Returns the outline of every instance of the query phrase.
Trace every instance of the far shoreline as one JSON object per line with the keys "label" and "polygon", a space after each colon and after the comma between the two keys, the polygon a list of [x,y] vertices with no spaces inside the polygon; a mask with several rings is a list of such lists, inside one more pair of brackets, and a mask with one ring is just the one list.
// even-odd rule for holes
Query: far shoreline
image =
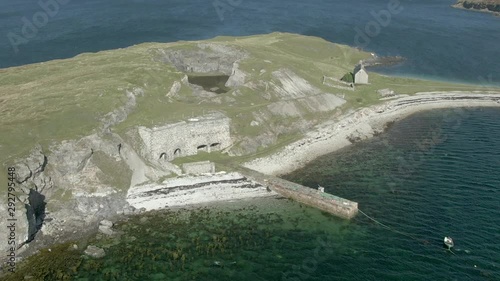
{"label": "far shoreline", "polygon": [[488,13],[493,15],[497,17],[499,17],[500,16],[500,12],[493,11],[486,9],[482,9],[468,8],[464,7],[462,3],[460,2],[457,3],[450,6],[457,9],[458,9],[475,12]]}
{"label": "far shoreline", "polygon": [[[454,88],[465,87],[463,88],[470,87],[476,87],[479,89],[483,88],[487,91],[488,89],[493,88],[500,88],[500,82],[492,83],[491,77],[478,77],[475,82],[460,80],[447,79],[443,77],[428,76],[424,76],[416,74],[407,74],[391,73],[381,72],[377,71],[378,66],[373,67],[369,67],[368,70],[382,76],[390,77],[403,78],[415,80],[454,84]],[[384,68],[386,66],[380,66],[380,68]]]}

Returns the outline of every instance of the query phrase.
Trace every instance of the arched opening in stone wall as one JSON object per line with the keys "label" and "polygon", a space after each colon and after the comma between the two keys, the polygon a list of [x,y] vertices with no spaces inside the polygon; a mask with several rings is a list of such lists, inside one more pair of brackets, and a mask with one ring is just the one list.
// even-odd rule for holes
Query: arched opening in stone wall
{"label": "arched opening in stone wall", "polygon": [[174,153],[174,157],[178,157],[182,155],[181,153],[181,149],[180,148],[176,148],[178,149],[175,149]]}
{"label": "arched opening in stone wall", "polygon": [[203,151],[208,152],[208,146],[206,145],[201,145],[197,147],[198,152],[199,151]]}
{"label": "arched opening in stone wall", "polygon": [[168,155],[164,152],[163,154],[162,152],[159,158],[160,159],[166,160],[167,156]]}
{"label": "arched opening in stone wall", "polygon": [[216,151],[221,149],[221,144],[219,143],[212,143],[210,146],[211,151]]}

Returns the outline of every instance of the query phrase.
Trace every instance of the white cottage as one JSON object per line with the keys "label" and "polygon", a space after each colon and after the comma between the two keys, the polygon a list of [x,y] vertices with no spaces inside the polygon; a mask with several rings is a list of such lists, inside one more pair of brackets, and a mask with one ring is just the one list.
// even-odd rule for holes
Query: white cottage
{"label": "white cottage", "polygon": [[362,62],[360,62],[354,69],[353,73],[354,75],[354,83],[357,84],[368,84],[368,74],[365,69]]}

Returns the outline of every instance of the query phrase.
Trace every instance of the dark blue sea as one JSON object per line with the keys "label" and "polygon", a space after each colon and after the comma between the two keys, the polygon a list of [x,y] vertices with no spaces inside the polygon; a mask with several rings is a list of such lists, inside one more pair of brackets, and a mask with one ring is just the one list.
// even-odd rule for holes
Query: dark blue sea
{"label": "dark blue sea", "polygon": [[245,0],[42,0],[20,0],[14,1],[0,0],[0,68],[71,57],[81,53],[120,48],[144,42],[164,42],[206,39],[221,35],[239,36],[283,31],[318,36],[331,41],[355,46],[384,55],[399,55],[407,58],[405,64],[378,70],[384,73],[464,82],[482,85],[500,83],[499,47],[500,43],[500,18],[489,14],[454,9],[450,7],[454,0],[354,0],[350,1],[332,0],[285,1]]}
{"label": "dark blue sea", "polygon": [[[75,280],[350,280],[475,280],[500,281],[500,125],[500,111],[492,109],[430,111],[415,115],[395,124],[383,135],[322,157],[285,178],[314,187],[320,184],[329,192],[359,202],[361,212],[353,221],[345,221],[287,200],[265,199],[234,204],[227,203],[196,210],[171,211],[147,215],[116,226],[126,233],[117,241],[100,241],[108,255],[102,260],[84,260],[72,275]],[[500,18],[489,14],[450,8],[453,0],[394,1],[384,0],[323,1],[205,0],[68,0],[50,1],[22,0],[12,1],[0,0],[0,68],[16,66],[75,56],[81,53],[120,48],[144,42],[165,42],[206,39],[221,35],[248,35],[280,31],[319,36],[331,41],[359,47],[381,55],[402,56],[407,59],[403,64],[377,69],[382,73],[485,85],[500,85]],[[457,244],[452,252],[442,248],[442,238],[447,235],[452,236]]]}

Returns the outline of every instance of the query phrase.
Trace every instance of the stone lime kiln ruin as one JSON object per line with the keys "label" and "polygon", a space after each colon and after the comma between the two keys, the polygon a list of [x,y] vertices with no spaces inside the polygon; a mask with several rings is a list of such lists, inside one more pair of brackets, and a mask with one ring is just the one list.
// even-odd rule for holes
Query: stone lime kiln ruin
{"label": "stone lime kiln ruin", "polygon": [[215,113],[197,118],[191,118],[186,121],[170,124],[159,127],[147,128],[142,126],[137,129],[144,145],[144,151],[147,157],[152,160],[163,159],[167,161],[171,161],[178,157],[195,155],[202,151],[206,152],[219,151],[232,145],[230,134],[230,118],[220,113]]}

